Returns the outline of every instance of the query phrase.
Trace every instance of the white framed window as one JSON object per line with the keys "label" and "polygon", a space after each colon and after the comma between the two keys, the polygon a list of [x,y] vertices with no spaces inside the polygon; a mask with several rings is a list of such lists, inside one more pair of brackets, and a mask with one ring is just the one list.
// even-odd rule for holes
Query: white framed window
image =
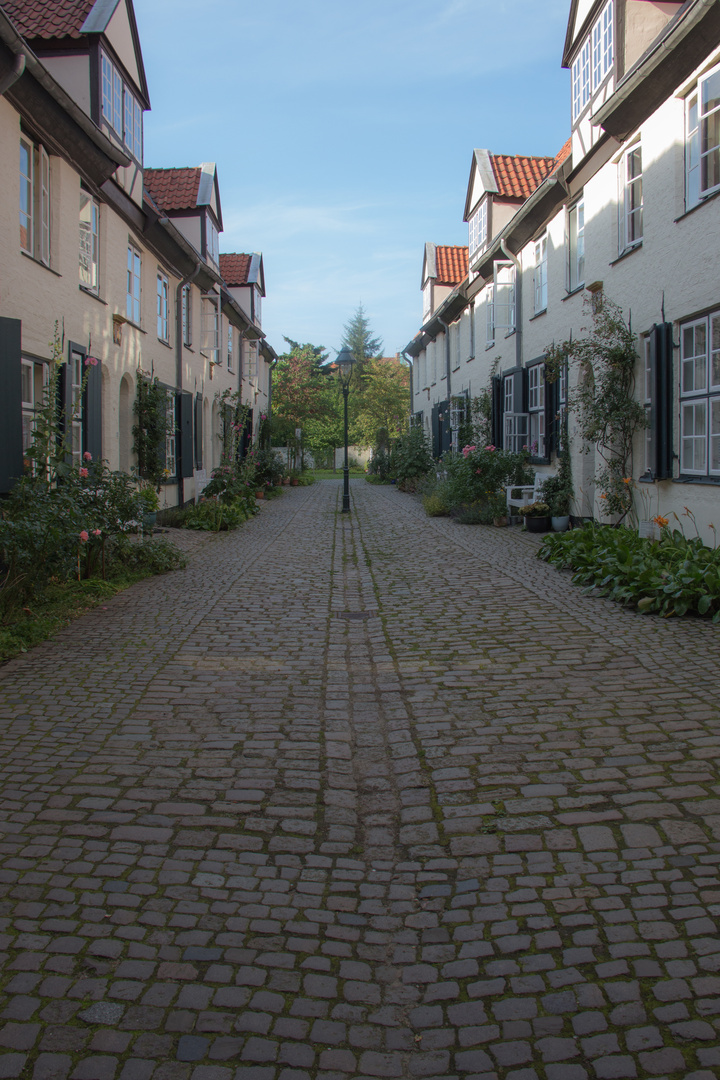
{"label": "white framed window", "polygon": [[608,0],[586,38],[582,42],[571,68],[572,121],[577,120],[590,102],[591,94],[598,90],[612,69],[614,60],[614,39],[613,0]]}
{"label": "white framed window", "polygon": [[157,272],[157,335],[159,339],[165,342],[169,342],[169,285],[167,276],[161,272]]}
{"label": "white framed window", "polygon": [[138,162],[142,163],[143,141],[143,112],[141,106],[131,88],[124,80],[117,67],[105,52],[101,50],[101,74],[102,118],[111,128]]}
{"label": "white framed window", "polygon": [[512,262],[499,260],[494,262],[493,274],[494,278],[493,287],[494,330],[509,333],[515,329],[515,266]]}
{"label": "white framed window", "polygon": [[470,219],[469,224],[469,256],[471,260],[474,255],[485,247],[487,240],[487,198],[484,197]]}
{"label": "white framed window", "polygon": [[206,257],[217,267],[219,264],[219,236],[217,228],[214,223],[209,214],[206,214]]}
{"label": "white framed window", "polygon": [[545,405],[545,373],[544,364],[540,363],[528,368],[528,411],[529,415],[528,438],[528,447],[532,456],[542,458],[546,457],[545,422],[546,418]]}
{"label": "white framed window", "polygon": [[253,294],[254,302],[254,321],[257,326],[261,326],[262,298],[260,288],[256,287]]}
{"label": "white framed window", "polygon": [[174,391],[168,390],[166,401],[166,434],[165,457],[165,468],[168,479],[175,477],[177,472],[177,432],[176,409],[176,401]]}
{"label": "white framed window", "polygon": [[183,287],[181,296],[182,310],[182,321],[183,341],[185,346],[190,347],[192,344],[192,301],[191,286],[188,284]]}
{"label": "white framed window", "polygon": [[214,294],[207,294],[202,297],[201,308],[201,352],[206,355],[211,363],[217,364],[219,360],[220,341],[219,336],[219,320],[218,297]]}
{"label": "white framed window", "polygon": [[30,448],[34,437],[37,411],[41,408],[45,400],[49,378],[49,366],[23,357],[21,361],[21,391],[22,413],[22,443],[24,452]]}
{"label": "white framed window", "polygon": [[432,311],[432,280],[427,280],[423,288],[423,323],[429,319]]}
{"label": "white framed window", "polygon": [[701,77],[696,88],[686,99],[686,131],[685,154],[686,182],[686,210],[697,205],[701,200],[720,188],[720,64]]}
{"label": "white framed window", "polygon": [[84,288],[97,294],[99,290],[99,207],[93,198],[81,189],[80,196],[79,219],[79,283]]}
{"label": "white framed window", "polygon": [[693,475],[720,476],[720,310],[705,317],[687,322],[680,327],[681,373],[681,472]]}
{"label": "white framed window", "polygon": [[460,366],[460,322],[456,321],[449,325],[448,329],[450,341],[450,347],[451,369],[456,371]]}
{"label": "white framed window", "polygon": [[590,101],[590,90],[591,82],[590,77],[591,65],[590,60],[591,54],[590,41],[588,38],[583,44],[580,52],[572,66],[572,116],[574,122],[581,114]]}
{"label": "white framed window", "polygon": [[642,175],[642,147],[637,143],[625,152],[620,161],[620,201],[621,212],[620,229],[620,253],[641,244],[643,236],[643,198]]}
{"label": "white framed window", "polygon": [[486,300],[486,347],[490,347],[495,341],[494,295],[494,285],[489,285],[484,289]]}
{"label": "white framed window", "polygon": [[50,266],[50,159],[43,145],[35,146],[31,140],[21,136],[20,143],[19,176],[20,181],[19,206],[20,241],[21,249],[46,265]]}
{"label": "white framed window", "polygon": [[475,304],[474,301],[470,304],[467,315],[469,319],[469,353],[466,359],[471,361],[475,356]]}
{"label": "white framed window", "polygon": [[503,412],[506,414],[510,414],[514,412],[514,385],[513,376],[507,376],[504,378],[503,391]]}
{"label": "white framed window", "polygon": [[126,299],[126,316],[128,320],[138,325],[141,321],[141,252],[130,242],[127,251],[127,276]]}
{"label": "white framed window", "polygon": [[537,314],[547,309],[547,234],[535,242],[534,297],[534,310]]}
{"label": "white framed window", "polygon": [[517,453],[527,448],[528,442],[528,414],[520,413],[504,414],[504,434],[503,449]]}
{"label": "white framed window", "polygon": [[568,209],[568,291],[571,292],[579,288],[584,284],[585,272],[584,227],[584,201],[582,200]]}
{"label": "white framed window", "polygon": [[234,369],[234,363],[233,330],[232,324],[228,323],[227,346],[227,365],[228,371],[232,372]]}

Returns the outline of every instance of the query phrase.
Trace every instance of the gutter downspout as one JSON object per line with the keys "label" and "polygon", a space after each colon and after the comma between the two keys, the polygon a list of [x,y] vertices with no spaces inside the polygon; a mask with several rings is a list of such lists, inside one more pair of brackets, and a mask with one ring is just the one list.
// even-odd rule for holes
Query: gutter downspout
{"label": "gutter downspout", "polygon": [[25,52],[21,52],[16,55],[16,59],[12,71],[8,72],[0,82],[0,96],[3,96],[6,92],[23,74],[25,70],[27,57]]}
{"label": "gutter downspout", "polygon": [[523,360],[522,323],[522,294],[521,281],[522,279],[520,263],[516,256],[509,251],[506,244],[505,238],[500,237],[500,248],[506,258],[514,264],[516,272],[515,283],[515,324],[516,346],[516,367],[521,369]]}
{"label": "gutter downspout", "polygon": [[[184,339],[182,321],[182,292],[186,285],[190,284],[201,270],[202,265],[198,260],[193,271],[179,282],[176,288],[176,383],[178,392],[182,392],[183,386],[183,353]],[[184,504],[184,480],[182,474],[182,457],[181,460],[181,473],[178,478],[178,501],[180,507]]]}
{"label": "gutter downspout", "polygon": [[406,351],[402,350],[401,354],[405,360],[409,367],[410,387],[410,419],[414,413],[414,369],[413,360],[408,357]]}
{"label": "gutter downspout", "polygon": [[272,392],[273,372],[279,361],[279,357],[270,362],[268,374],[268,399],[267,412],[268,420],[270,420],[272,415]]}

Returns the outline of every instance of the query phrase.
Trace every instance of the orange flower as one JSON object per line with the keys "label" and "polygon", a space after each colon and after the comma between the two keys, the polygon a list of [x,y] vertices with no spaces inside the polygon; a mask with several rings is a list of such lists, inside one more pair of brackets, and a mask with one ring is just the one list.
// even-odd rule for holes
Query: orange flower
{"label": "orange flower", "polygon": [[669,524],[669,519],[666,518],[660,515],[656,515],[652,520],[659,528],[666,528]]}

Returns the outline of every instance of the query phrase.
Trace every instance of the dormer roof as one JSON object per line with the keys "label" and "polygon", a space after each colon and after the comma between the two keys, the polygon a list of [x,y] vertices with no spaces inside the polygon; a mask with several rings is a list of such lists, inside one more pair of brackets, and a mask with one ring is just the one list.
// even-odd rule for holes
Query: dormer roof
{"label": "dormer roof", "polygon": [[261,295],[265,295],[263,266],[261,253],[250,254],[242,253],[230,253],[220,254],[220,273],[228,287],[243,287],[255,285],[259,288]]}
{"label": "dormer roof", "polygon": [[[2,7],[20,32],[27,38],[40,38],[48,40],[67,37],[80,38],[85,21],[98,0],[3,0]],[[114,11],[118,0],[110,5]]]}
{"label": "dormer roof", "polygon": [[455,286],[465,279],[468,272],[468,246],[460,246],[436,245],[436,285]]}
{"label": "dormer roof", "polygon": [[199,167],[161,169],[145,168],[143,173],[145,187],[157,205],[166,212],[196,209],[198,204],[197,199],[201,171]]}
{"label": "dormer roof", "polygon": [[477,205],[485,194],[491,194],[500,199],[514,201],[524,201],[552,171],[557,165],[556,157],[492,154],[486,149],[475,148],[467,190],[465,211],[463,220],[468,221]]}
{"label": "dormer roof", "polygon": [[161,169],[144,168],[144,182],[146,190],[161,209],[168,213],[193,211],[206,206],[213,211],[222,232],[222,219],[216,169],[214,163],[204,163],[198,167],[177,167]]}

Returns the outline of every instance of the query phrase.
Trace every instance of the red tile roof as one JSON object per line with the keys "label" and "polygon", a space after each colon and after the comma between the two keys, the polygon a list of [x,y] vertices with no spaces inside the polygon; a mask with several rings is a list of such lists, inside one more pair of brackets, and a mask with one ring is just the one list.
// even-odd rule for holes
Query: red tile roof
{"label": "red tile roof", "polygon": [[565,143],[554,159],[553,161],[552,172],[553,172],[570,156],[572,149],[572,136]]}
{"label": "red tile roof", "polygon": [[94,5],[96,0],[2,0],[1,6],[21,34],[28,38],[37,38],[50,39],[68,37],[79,38],[81,28]]}
{"label": "red tile roof", "polygon": [[230,253],[226,254],[220,254],[220,272],[222,277],[228,286],[235,287],[248,284],[248,275],[251,263],[252,256],[248,254],[236,253]]}
{"label": "red tile roof", "polygon": [[440,285],[458,285],[468,274],[468,246],[454,246],[436,245],[436,268],[437,272],[436,283]]}
{"label": "red tile roof", "polygon": [[195,209],[197,205],[197,198],[201,172],[199,167],[155,169],[145,168],[143,173],[144,185],[150,195],[160,208],[165,211]]}
{"label": "red tile roof", "polygon": [[550,174],[556,163],[556,159],[551,157],[537,157],[514,155],[490,155],[492,165],[498,188],[498,193],[500,197],[524,200],[529,197],[544,179]]}

